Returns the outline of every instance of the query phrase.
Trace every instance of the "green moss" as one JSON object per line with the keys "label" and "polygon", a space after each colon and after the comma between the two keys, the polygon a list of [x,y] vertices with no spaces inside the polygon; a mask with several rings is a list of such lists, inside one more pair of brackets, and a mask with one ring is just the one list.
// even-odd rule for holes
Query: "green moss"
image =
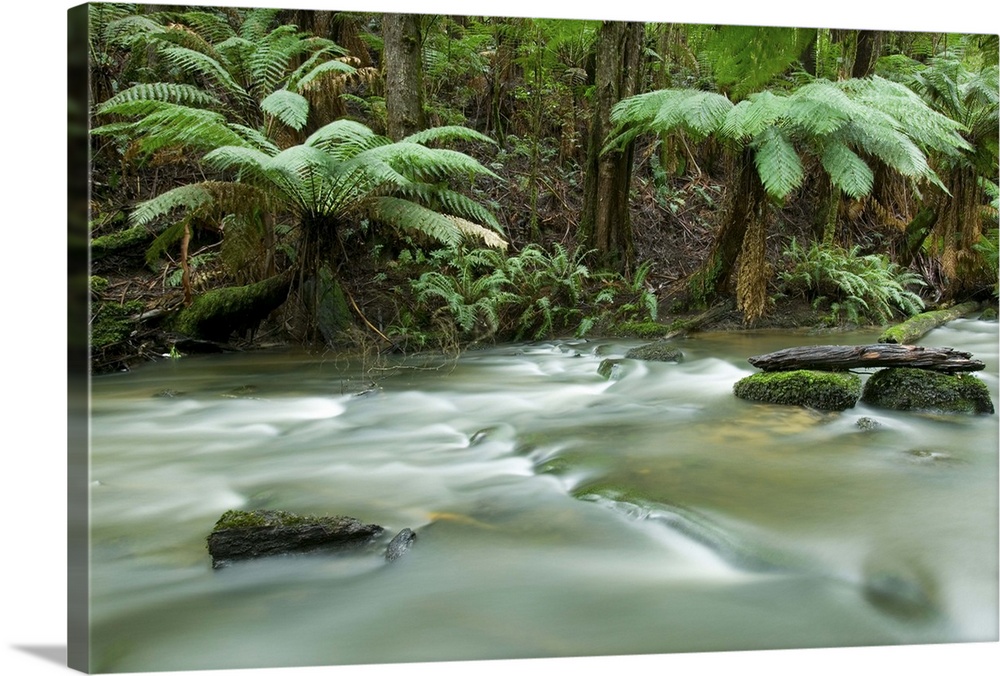
{"label": "green moss", "polygon": [[906,368],[891,368],[881,370],[872,375],[865,386],[862,401],[873,406],[895,410],[958,413],[993,414],[995,410],[986,383],[971,374],[948,375],[924,369]]}
{"label": "green moss", "polygon": [[309,515],[300,515],[278,510],[257,510],[253,511],[229,510],[223,514],[215,524],[213,531],[242,528],[294,526],[311,523],[321,523],[326,520],[331,520],[331,517],[320,517]]}
{"label": "green moss", "polygon": [[660,341],[648,344],[634,348],[625,353],[625,357],[631,359],[637,359],[649,361],[674,362],[679,362],[683,360],[683,354],[677,347],[666,341]]}
{"label": "green moss", "polygon": [[97,260],[105,256],[127,250],[144,250],[147,243],[153,241],[153,235],[146,227],[135,226],[130,228],[96,238],[91,243],[91,258]]}
{"label": "green moss", "polygon": [[91,292],[96,293],[100,293],[107,289],[109,283],[106,278],[98,276],[91,276],[89,279],[89,284]]}
{"label": "green moss", "polygon": [[91,324],[91,347],[96,348],[101,348],[122,342],[135,330],[137,323],[132,317],[145,310],[142,301],[135,300],[122,304],[110,302],[96,303],[93,308],[93,318]]}
{"label": "green moss", "polygon": [[979,318],[982,321],[998,321],[998,314],[996,309],[992,308],[988,308],[982,312]]}
{"label": "green moss", "polygon": [[173,330],[186,335],[211,340],[226,341],[234,331],[255,329],[262,320],[286,300],[291,278],[285,275],[279,275],[248,286],[222,288],[210,291],[196,298],[190,307],[183,309],[173,321]]}
{"label": "green moss", "polygon": [[861,380],[856,374],[848,373],[805,370],[757,373],[742,379],[734,385],[734,394],[739,398],[764,403],[805,406],[821,410],[830,410],[839,411],[854,407],[861,394]]}
{"label": "green moss", "polygon": [[598,365],[598,374],[606,379],[613,380],[617,380],[621,375],[623,360],[619,359],[605,359]]}
{"label": "green moss", "polygon": [[642,322],[623,322],[614,326],[610,331],[612,335],[620,337],[649,338],[658,338],[667,334],[672,329],[668,326],[654,321],[646,321]]}

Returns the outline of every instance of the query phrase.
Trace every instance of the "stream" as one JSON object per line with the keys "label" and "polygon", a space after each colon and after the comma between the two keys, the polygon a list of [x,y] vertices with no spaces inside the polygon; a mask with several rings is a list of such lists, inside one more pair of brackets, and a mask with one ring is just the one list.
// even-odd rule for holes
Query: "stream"
{"label": "stream", "polygon": [[[292,350],[185,357],[91,380],[91,666],[94,671],[119,672],[990,641],[998,638],[998,416],[907,414],[859,405],[840,414],[751,403],[733,397],[732,384],[754,371],[746,357],[796,345],[874,343],[875,332],[819,334],[782,332],[700,333],[677,343],[686,356],[681,363],[627,361],[611,381],[597,374],[598,364],[642,343],[634,340],[572,340],[498,346],[449,357],[389,357],[364,361]],[[213,571],[204,540],[224,510],[261,508],[353,517],[387,528],[381,547],[402,527],[417,531],[414,547],[396,562],[385,563],[380,548],[343,555],[273,556]],[[920,344],[967,350],[987,364],[979,374],[998,403],[998,323],[960,319],[927,335]],[[857,426],[863,416],[880,423],[873,431]]]}

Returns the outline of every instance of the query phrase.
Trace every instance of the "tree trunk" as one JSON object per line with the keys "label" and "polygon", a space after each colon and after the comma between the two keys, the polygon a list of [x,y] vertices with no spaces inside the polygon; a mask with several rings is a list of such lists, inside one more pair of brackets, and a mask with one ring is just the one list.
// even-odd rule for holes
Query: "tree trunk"
{"label": "tree trunk", "polygon": [[[760,221],[766,236],[767,197],[754,162],[752,150],[746,148],[737,160],[737,176],[723,222],[708,258],[689,280],[688,287],[695,305],[704,307],[721,292],[727,290],[744,246],[744,241],[752,223]],[[745,284],[751,281],[748,277]]]}
{"label": "tree trunk", "polygon": [[907,320],[884,331],[878,339],[878,343],[903,344],[911,344],[933,329],[946,323],[977,311],[980,309],[980,304],[974,300],[945,309],[921,313]]}
{"label": "tree trunk", "polygon": [[863,346],[839,346],[835,345],[794,347],[763,355],[748,358],[750,364],[765,371],[787,371],[804,369],[841,371],[856,368],[901,367],[920,368],[948,373],[977,371],[986,368],[983,362],[971,359],[971,353],[958,351],[948,347],[940,348],[929,348],[909,345],[878,344]]}
{"label": "tree trunk", "polygon": [[629,197],[634,149],[632,142],[622,150],[601,154],[601,150],[611,126],[610,117],[612,106],[621,100],[638,93],[643,55],[644,24],[639,22],[603,22],[598,37],[595,79],[595,105],[590,128],[584,188],[584,203],[580,229],[580,242],[587,248],[597,250],[601,267],[625,271],[632,265],[634,248],[629,211]]}
{"label": "tree trunk", "polygon": [[422,47],[417,15],[388,13],[383,16],[384,64],[386,83],[387,136],[397,141],[425,127],[423,106]]}
{"label": "tree trunk", "polygon": [[860,30],[857,35],[857,45],[851,73],[852,78],[862,78],[868,76],[872,71],[879,56],[882,41],[880,31],[868,30]]}

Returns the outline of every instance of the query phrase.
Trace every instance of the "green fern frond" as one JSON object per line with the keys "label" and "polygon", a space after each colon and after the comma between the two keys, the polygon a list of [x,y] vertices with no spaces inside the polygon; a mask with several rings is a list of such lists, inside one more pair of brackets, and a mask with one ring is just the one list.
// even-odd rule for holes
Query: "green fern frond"
{"label": "green fern frond", "polygon": [[774,198],[782,199],[799,186],[804,178],[804,169],[799,155],[791,141],[776,127],[771,126],[759,135],[752,144],[755,148],[754,158],[755,166],[767,193]]}
{"label": "green fern frond", "polygon": [[448,125],[422,130],[408,136],[401,141],[425,145],[429,143],[458,141],[477,142],[483,142],[496,146],[497,142],[484,134],[460,125]]}
{"label": "green fern frond", "polygon": [[202,183],[197,183],[178,187],[163,193],[149,200],[138,204],[130,216],[130,223],[134,226],[147,226],[158,218],[165,216],[178,209],[182,209],[190,213],[203,213],[215,202],[211,189]]}
{"label": "green fern frond", "polygon": [[217,61],[200,52],[183,47],[173,46],[160,49],[160,53],[169,64],[192,76],[199,76],[239,99],[246,100],[248,95],[241,85],[236,82],[228,71]]}
{"label": "green fern frond", "polygon": [[148,248],[145,255],[145,259],[148,266],[153,267],[158,259],[162,256],[173,246],[182,239],[189,221],[186,217],[168,227],[155,238]]}
{"label": "green fern frond", "polygon": [[259,130],[233,123],[227,125],[245,140],[246,144],[240,144],[258,149],[270,156],[275,156],[280,152],[280,148],[264,134]]}
{"label": "green fern frond", "polygon": [[228,126],[223,115],[210,111],[160,102],[156,102],[156,109],[148,113],[135,123],[134,130],[140,138],[141,151],[149,155],[163,148],[173,146],[208,149],[223,145],[241,145],[245,143],[242,137]]}
{"label": "green fern frond", "polygon": [[306,139],[305,145],[316,147],[328,152],[334,159],[345,160],[355,156],[361,152],[378,146],[391,144],[390,140],[375,134],[371,129],[361,123],[346,119],[341,119],[328,124],[317,130]]}
{"label": "green fern frond", "polygon": [[848,122],[851,117],[851,112],[855,107],[851,100],[842,90],[826,80],[817,80],[798,89],[788,97],[784,115],[788,123],[804,130],[810,135],[819,136],[830,134]]}
{"label": "green fern frond", "polygon": [[213,13],[201,11],[187,11],[180,16],[180,20],[194,29],[209,42],[216,45],[236,36],[235,32],[229,24],[223,17]]}
{"label": "green fern frond", "polygon": [[170,45],[174,45],[195,51],[203,54],[214,60],[218,61],[220,56],[211,43],[196,31],[186,26],[179,24],[170,24],[162,31],[151,36],[154,39]]}
{"label": "green fern frond", "polygon": [[110,44],[125,47],[131,47],[140,41],[148,40],[150,36],[161,31],[164,27],[155,21],[147,15],[131,15],[107,23],[103,31],[103,37]]}
{"label": "green fern frond", "polygon": [[460,152],[446,149],[429,148],[419,143],[400,142],[380,146],[364,151],[363,155],[368,158],[385,162],[403,175],[415,180],[438,181],[458,176],[466,176],[471,180],[478,176],[486,176],[496,179],[500,179],[496,174],[473,158]]}
{"label": "green fern frond", "polygon": [[471,239],[478,240],[489,247],[502,250],[506,250],[508,246],[508,242],[497,234],[495,231],[463,218],[448,214],[444,214],[445,218],[451,220],[455,228],[463,235]]}
{"label": "green fern frond", "polygon": [[222,105],[218,98],[203,90],[191,85],[161,82],[137,84],[120,92],[103,103],[96,110],[97,114],[124,114],[128,115],[145,114],[152,109],[134,109],[116,108],[122,104],[140,101],[159,101],[197,107],[213,107]]}
{"label": "green fern frond", "polygon": [[834,141],[827,145],[820,160],[832,183],[846,194],[856,199],[870,193],[874,183],[874,174],[868,165],[854,152],[842,143]]}
{"label": "green fern frond", "polygon": [[285,89],[277,89],[260,102],[260,107],[263,111],[279,120],[284,124],[298,131],[305,127],[309,112],[309,103],[302,95]]}
{"label": "green fern frond", "polygon": [[240,37],[252,42],[256,42],[262,40],[268,33],[271,27],[274,23],[280,11],[278,8],[256,8],[251,10],[247,13],[239,31]]}
{"label": "green fern frond", "polygon": [[373,217],[380,221],[398,228],[406,232],[422,234],[449,246],[456,246],[461,242],[462,234],[452,219],[439,213],[409,201],[393,197],[385,196],[373,200],[371,212]]}
{"label": "green fern frond", "polygon": [[787,97],[777,96],[769,91],[764,91],[750,96],[730,109],[719,131],[722,136],[739,142],[744,142],[758,135],[766,128],[776,123],[783,114],[787,104]]}
{"label": "green fern frond", "polygon": [[323,81],[332,76],[340,78],[351,75],[358,71],[355,67],[345,62],[335,59],[322,62],[313,67],[298,78],[293,75],[290,79],[290,86],[299,91],[308,91],[322,86]]}
{"label": "green fern frond", "polygon": [[666,133],[679,129],[685,131],[697,140],[707,137],[720,129],[733,105],[726,97],[715,93],[689,89],[666,89],[639,95],[622,100],[612,108],[611,119],[613,129],[602,151],[606,152],[621,148],[642,132]]}

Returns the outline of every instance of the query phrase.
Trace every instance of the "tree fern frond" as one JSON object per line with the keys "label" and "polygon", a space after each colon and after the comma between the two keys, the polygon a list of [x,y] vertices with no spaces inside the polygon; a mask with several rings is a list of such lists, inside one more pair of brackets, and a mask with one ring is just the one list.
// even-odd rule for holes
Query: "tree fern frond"
{"label": "tree fern frond", "polygon": [[508,246],[508,242],[500,236],[495,231],[476,223],[454,215],[444,214],[445,218],[451,220],[457,230],[466,237],[473,239],[479,240],[484,244],[489,247],[502,250],[506,250]]}
{"label": "tree fern frond", "polygon": [[230,73],[217,61],[200,52],[183,47],[172,46],[163,48],[159,51],[166,61],[175,67],[190,75],[201,77],[241,100],[245,100],[249,97],[242,86],[235,81]]}
{"label": "tree fern frond", "polygon": [[216,45],[236,36],[235,31],[223,17],[213,13],[201,11],[188,11],[180,16],[180,20],[192,27],[209,42]]}
{"label": "tree fern frond", "polygon": [[418,180],[436,181],[463,175],[471,179],[480,175],[498,179],[497,175],[473,158],[460,152],[446,149],[429,148],[419,144],[402,141],[369,149],[358,155],[386,163],[405,176]]}
{"label": "tree fern frond", "polygon": [[768,90],[753,95],[737,104],[729,110],[719,130],[723,137],[742,142],[749,140],[762,132],[767,127],[775,123],[783,115],[787,102],[787,97],[776,96]]}
{"label": "tree fern frond", "polygon": [[277,89],[260,102],[260,107],[263,111],[279,120],[284,124],[298,131],[305,127],[309,112],[309,103],[304,97],[297,93],[284,89]]}
{"label": "tree fern frond", "polygon": [[774,126],[768,128],[756,138],[752,145],[755,147],[754,160],[756,168],[767,193],[774,198],[782,199],[800,185],[804,177],[804,169],[799,155],[791,141]]}
{"label": "tree fern frond", "polygon": [[639,95],[621,101],[612,108],[611,121],[614,126],[602,152],[607,152],[625,145],[639,134],[644,132],[667,133],[676,129],[682,129],[698,140],[714,133],[720,128],[733,104],[727,97],[715,93],[688,89],[666,89]]}
{"label": "tree fern frond", "polygon": [[820,136],[832,133],[850,120],[850,113],[854,108],[850,98],[840,89],[827,80],[817,80],[798,89],[788,97],[785,114],[788,123],[805,130],[809,135]]}
{"label": "tree fern frond", "polygon": [[256,42],[262,40],[268,33],[278,15],[280,10],[276,8],[256,8],[251,10],[247,13],[239,31],[239,36],[252,42]]}
{"label": "tree fern frond", "polygon": [[454,220],[437,212],[409,201],[389,196],[384,196],[372,201],[371,214],[376,220],[393,226],[407,232],[422,234],[449,246],[456,246],[461,242],[462,234]]}
{"label": "tree fern frond", "polygon": [[275,156],[280,152],[280,148],[264,134],[259,130],[230,122],[229,127],[238,134],[252,147],[254,147],[270,156]]}
{"label": "tree fern frond", "polygon": [[137,84],[120,92],[103,103],[96,110],[97,114],[107,114],[112,111],[121,114],[144,114],[144,112],[125,112],[126,109],[112,110],[121,104],[136,101],[159,101],[197,107],[213,107],[222,105],[218,98],[199,88],[191,85],[161,82]]}
{"label": "tree fern frond", "polygon": [[135,226],[147,226],[155,220],[172,212],[177,209],[183,209],[188,212],[202,213],[212,204],[214,200],[211,190],[203,183],[196,183],[175,188],[137,205],[135,209],[130,216],[130,223]]}
{"label": "tree fern frond", "polygon": [[340,77],[351,75],[358,71],[355,67],[341,60],[333,59],[317,64],[297,78],[294,73],[290,79],[290,86],[299,91],[306,91],[320,86],[324,79],[328,78],[331,74]]}
{"label": "tree fern frond", "polygon": [[830,177],[832,183],[845,193],[856,199],[870,193],[874,183],[874,175],[869,166],[855,153],[851,149],[839,142],[831,142],[827,146],[821,158],[822,165]]}
{"label": "tree fern frond", "polygon": [[189,223],[189,219],[186,217],[169,226],[157,235],[146,250],[145,258],[147,265],[153,266],[160,257],[172,246],[181,240]]}
{"label": "tree fern frond", "polygon": [[149,36],[163,30],[163,26],[152,19],[147,15],[131,15],[107,23],[103,31],[103,37],[110,44],[119,46],[130,47],[140,40],[148,40]]}
{"label": "tree fern frond", "polygon": [[211,43],[193,29],[181,24],[168,24],[164,30],[151,36],[153,39],[201,53],[218,62],[220,56]]}
{"label": "tree fern frond", "polygon": [[455,141],[482,142],[497,145],[495,140],[479,132],[460,125],[447,125],[419,131],[404,138],[403,142],[420,144],[425,145],[429,143]]}
{"label": "tree fern frond", "polygon": [[347,160],[366,150],[383,145],[387,145],[392,142],[387,138],[377,135],[365,125],[348,119],[341,119],[328,124],[317,130],[306,139],[305,145],[321,148],[337,160]]}
{"label": "tree fern frond", "polygon": [[[140,146],[143,153],[150,154],[166,147],[177,146],[205,149],[210,149],[222,145],[245,145],[245,140],[229,127],[223,115],[210,111],[160,102],[155,102],[157,107],[136,122],[134,128],[140,139]],[[144,102],[133,102],[139,104]]]}

